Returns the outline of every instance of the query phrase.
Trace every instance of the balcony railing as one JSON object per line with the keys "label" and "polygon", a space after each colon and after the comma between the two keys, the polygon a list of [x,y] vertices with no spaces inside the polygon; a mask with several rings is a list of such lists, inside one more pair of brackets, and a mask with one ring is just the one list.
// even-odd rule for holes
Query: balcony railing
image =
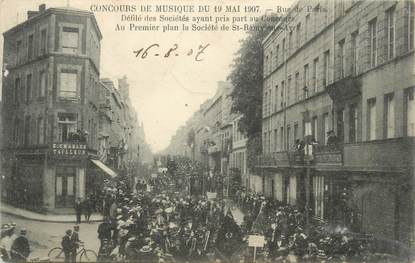
{"label": "balcony railing", "polygon": [[288,166],[290,165],[288,152],[284,151],[286,152],[277,152],[260,155],[257,158],[257,166],[271,166],[269,167],[276,166],[274,167],[283,166]]}
{"label": "balcony railing", "polygon": [[370,141],[354,144],[344,144],[344,166],[349,169],[361,169],[378,171],[379,170],[391,170],[395,171],[402,170],[406,170],[415,165],[415,137],[403,137],[399,138]]}
{"label": "balcony railing", "polygon": [[343,151],[342,147],[329,146],[323,145],[315,145],[313,149],[313,160],[314,164],[319,166],[324,165],[332,166],[335,165],[343,165]]}
{"label": "balcony railing", "polygon": [[[312,154],[309,165],[317,169],[335,169],[354,170],[377,171],[400,171],[405,172],[415,167],[415,137],[404,137],[399,138],[380,140],[350,144],[339,145],[339,147],[315,145],[312,150]],[[279,152],[260,155],[257,158],[257,167],[285,167],[306,166],[306,156],[304,151],[293,152]]]}

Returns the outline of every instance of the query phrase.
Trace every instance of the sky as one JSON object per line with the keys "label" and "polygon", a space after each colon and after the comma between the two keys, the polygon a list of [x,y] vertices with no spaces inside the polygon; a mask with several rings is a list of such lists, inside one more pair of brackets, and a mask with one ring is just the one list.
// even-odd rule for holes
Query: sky
{"label": "sky", "polygon": [[[94,12],[97,21],[103,36],[101,43],[101,54],[100,77],[116,80],[125,75],[130,83],[130,95],[132,103],[138,114],[139,119],[143,122],[147,141],[155,153],[167,147],[171,137],[180,126],[184,124],[205,100],[213,96],[217,88],[217,81],[225,81],[230,71],[230,66],[240,45],[239,41],[247,37],[243,31],[235,32],[216,32],[174,31],[166,32],[130,31],[128,27],[130,22],[121,22],[128,26],[125,31],[116,31],[116,25],[120,23],[121,14],[127,13],[113,12]],[[295,0],[260,0],[256,1],[248,0],[178,0],[174,1],[156,0],[114,0],[110,1],[86,0],[0,0],[0,33],[26,20],[26,11],[31,10],[37,10],[39,5],[45,3],[47,8],[68,6],[81,9],[91,10],[91,6],[98,5],[134,5],[139,8],[143,5],[169,4],[174,5],[234,5],[259,5],[262,14],[267,9],[275,10],[279,7],[289,7]],[[153,44],[159,44],[160,55],[166,53],[174,44],[178,44],[177,52],[181,55],[166,58],[162,55],[154,56],[156,52],[152,53],[145,58],[137,58],[134,52],[142,48],[146,48]],[[201,56],[203,60],[198,62],[191,56],[185,55],[190,49],[197,50],[200,45],[210,44]],[[3,36],[0,36],[0,61],[3,56]],[[151,14],[159,16],[160,12]]]}

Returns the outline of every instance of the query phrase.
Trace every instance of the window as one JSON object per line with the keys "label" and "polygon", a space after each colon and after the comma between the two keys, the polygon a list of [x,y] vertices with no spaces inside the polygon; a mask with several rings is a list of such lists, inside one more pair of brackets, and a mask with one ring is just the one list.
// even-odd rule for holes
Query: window
{"label": "window", "polygon": [[294,126],[294,140],[295,142],[298,138],[299,140],[298,133],[298,123],[295,123]]}
{"label": "window", "polygon": [[376,22],[377,24],[377,19],[375,18],[369,22],[369,31],[370,37],[369,39],[370,43],[369,48],[370,46],[370,53],[369,51],[370,57],[370,65],[372,68],[376,66],[377,64],[377,29]]}
{"label": "window", "polygon": [[71,140],[73,136],[77,131],[77,116],[76,114],[66,113],[58,113],[58,138],[59,142],[66,142],[71,141]]}
{"label": "window", "polygon": [[274,129],[274,152],[277,152],[278,150],[278,129]]}
{"label": "window", "polygon": [[77,73],[72,71],[62,71],[60,74],[60,85],[59,96],[63,98],[76,98],[77,94]]}
{"label": "window", "polygon": [[407,136],[415,136],[415,101],[414,97],[415,93],[414,88],[410,88],[407,92],[407,101],[406,105],[407,119]]}
{"label": "window", "polygon": [[306,42],[308,40],[309,30],[310,26],[311,28],[310,23],[310,14],[308,14],[306,15],[305,26],[305,35],[304,37]]}
{"label": "window", "polygon": [[46,75],[45,71],[41,70],[39,76],[39,97],[44,97],[46,92],[47,84]]}
{"label": "window", "polygon": [[315,198],[314,199],[314,215],[319,218],[323,219],[324,217],[324,201],[325,203],[324,196],[324,176],[316,176],[314,177],[313,178],[313,190]]}
{"label": "window", "polygon": [[41,30],[41,34],[40,49],[40,54],[44,54],[46,53],[47,45],[47,31],[48,30],[45,29]]}
{"label": "window", "polygon": [[267,153],[267,148],[268,150],[267,143],[267,132],[264,132],[264,137],[263,141],[264,153]]}
{"label": "window", "polygon": [[263,105],[264,103],[263,112],[264,118],[267,114],[267,106],[268,102],[267,95],[268,97],[267,90],[264,94]]}
{"label": "window", "polygon": [[310,121],[308,120],[309,121],[305,121],[304,124],[304,137],[310,135],[312,135],[312,126]]}
{"label": "window", "polygon": [[290,105],[290,101],[291,85],[291,76],[288,77],[287,88],[286,94],[287,98],[286,101],[287,105]]}
{"label": "window", "polygon": [[342,78],[345,76],[344,69],[345,68],[344,65],[345,61],[344,50],[345,40],[343,39],[338,43],[339,47],[339,52],[338,56],[339,62],[339,77]]}
{"label": "window", "polygon": [[367,113],[368,119],[368,140],[375,140],[376,138],[376,99],[374,98],[370,99],[369,99],[367,103],[368,107],[368,115]]}
{"label": "window", "polygon": [[287,150],[290,149],[290,141],[291,143],[290,138],[291,128],[288,124],[287,126],[286,135],[286,142],[287,146],[286,147]]}
{"label": "window", "polygon": [[309,67],[307,63],[304,67],[303,84],[304,99],[307,99],[309,94],[308,93],[308,75]]}
{"label": "window", "polygon": [[293,49],[292,43],[292,39],[293,31],[290,31],[289,33],[288,48],[288,52],[290,55]]}
{"label": "window", "polygon": [[28,74],[30,75],[27,75],[26,82],[26,103],[29,103],[31,99],[32,89],[32,74]]}
{"label": "window", "polygon": [[408,50],[410,50],[414,48],[414,2],[412,1],[407,1],[407,40]]}
{"label": "window", "polygon": [[285,81],[282,81],[281,84],[281,94],[280,99],[281,97],[280,102],[281,100],[280,104],[281,110],[284,106],[284,95],[285,85]]}
{"label": "window", "polygon": [[266,55],[265,58],[264,73],[266,76],[268,73],[268,63],[269,63],[268,59],[268,55]]}
{"label": "window", "polygon": [[20,120],[17,118],[15,118],[14,122],[14,126],[13,141],[15,145],[18,145],[19,144],[19,140],[20,132],[19,133],[20,125]]}
{"label": "window", "polygon": [[353,75],[357,75],[358,73],[358,31],[356,31],[351,34],[351,46],[352,44],[351,51],[351,60],[352,58],[351,65],[351,71]]}
{"label": "window", "polygon": [[311,133],[314,139],[317,141],[318,137],[317,135],[318,133],[318,120],[317,116],[314,116],[312,119],[312,133]]}
{"label": "window", "polygon": [[74,54],[78,52],[79,33],[79,29],[78,28],[68,27],[63,27],[62,32],[62,51],[65,53],[69,53]]}
{"label": "window", "polygon": [[340,142],[343,143],[344,141],[344,111],[343,109],[339,109],[337,112],[337,135]]}
{"label": "window", "polygon": [[274,111],[277,111],[278,109],[278,85],[276,85],[275,88],[274,98],[275,100]]}
{"label": "window", "polygon": [[313,92],[316,92],[317,90],[317,76],[318,66],[319,58],[315,58],[313,62]]}
{"label": "window", "polygon": [[273,65],[273,53],[274,52],[270,51],[270,55],[269,66],[269,72],[272,72],[274,68]]}
{"label": "window", "polygon": [[20,40],[16,42],[16,59],[17,57],[16,63],[20,63],[21,58],[22,46],[22,41]]}
{"label": "window", "polygon": [[33,47],[34,42],[33,44],[34,40],[34,35],[32,34],[28,36],[28,59],[31,59],[33,56],[33,51],[34,45]]}
{"label": "window", "polygon": [[297,31],[296,44],[296,48],[299,48],[301,44],[301,23],[298,23],[297,25],[297,29],[296,33]]}
{"label": "window", "polygon": [[283,61],[286,57],[285,54],[286,54],[285,39],[285,37],[282,41],[282,53],[284,56],[283,57]]}
{"label": "window", "polygon": [[16,78],[15,81],[14,96],[14,101],[16,105],[19,104],[20,83],[20,78]]}
{"label": "window", "polygon": [[279,51],[280,48],[279,43],[276,48],[276,65],[278,68],[279,62],[279,55],[280,49]]}
{"label": "window", "polygon": [[324,86],[328,85],[329,81],[329,72],[330,56],[330,52],[328,49],[325,53],[324,51],[324,56],[323,73],[323,86]]}
{"label": "window", "polygon": [[30,144],[30,140],[31,128],[30,126],[31,122],[31,118],[30,116],[26,116],[25,118],[24,127],[24,145],[27,146]]}
{"label": "window", "polygon": [[280,149],[281,151],[284,150],[284,127],[281,127],[280,130]]}
{"label": "window", "polygon": [[295,88],[294,86],[295,92],[295,101],[298,102],[300,100],[299,95],[300,93],[299,88],[300,90],[299,79],[299,73],[298,71],[295,75],[295,84],[294,82]]}
{"label": "window", "polygon": [[349,142],[352,143],[356,143],[357,141],[357,124],[358,120],[357,111],[357,105],[355,104],[351,105],[350,104],[349,121]]}
{"label": "window", "polygon": [[40,144],[44,144],[44,127],[43,118],[41,117],[39,117],[37,121],[37,143]]}
{"label": "window", "polygon": [[323,131],[322,131],[324,138],[324,143],[327,144],[327,141],[328,137],[327,133],[329,130],[329,115],[328,113],[324,113],[323,115],[322,124]]}
{"label": "window", "polygon": [[385,108],[384,106],[385,114],[385,138],[394,138],[395,134],[395,121],[394,100],[394,96],[392,92],[391,94],[389,94],[385,95]]}
{"label": "window", "polygon": [[387,55],[389,59],[392,59],[395,55],[395,8],[393,7],[386,11],[386,30],[387,50]]}

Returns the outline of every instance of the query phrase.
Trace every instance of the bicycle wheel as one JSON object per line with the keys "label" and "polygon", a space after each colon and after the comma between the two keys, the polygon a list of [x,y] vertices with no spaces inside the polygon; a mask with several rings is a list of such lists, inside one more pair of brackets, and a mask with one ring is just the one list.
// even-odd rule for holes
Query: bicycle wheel
{"label": "bicycle wheel", "polygon": [[80,262],[97,262],[97,255],[93,250],[85,249],[80,256]]}
{"label": "bicycle wheel", "polygon": [[61,247],[55,247],[49,251],[48,256],[51,262],[59,262],[64,261],[64,255],[63,251]]}

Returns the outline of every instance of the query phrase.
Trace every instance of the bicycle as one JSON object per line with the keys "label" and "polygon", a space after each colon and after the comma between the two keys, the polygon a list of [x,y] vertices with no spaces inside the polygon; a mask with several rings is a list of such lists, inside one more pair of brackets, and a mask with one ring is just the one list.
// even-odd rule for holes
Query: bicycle
{"label": "bicycle", "polygon": [[[78,257],[79,255],[79,262],[97,262],[97,255],[94,251],[89,249],[85,249],[84,242],[80,242],[79,244],[81,249],[77,251],[76,256]],[[49,251],[48,256],[52,262],[59,262],[64,261],[64,253],[62,247],[56,247],[54,248],[53,248]]]}

